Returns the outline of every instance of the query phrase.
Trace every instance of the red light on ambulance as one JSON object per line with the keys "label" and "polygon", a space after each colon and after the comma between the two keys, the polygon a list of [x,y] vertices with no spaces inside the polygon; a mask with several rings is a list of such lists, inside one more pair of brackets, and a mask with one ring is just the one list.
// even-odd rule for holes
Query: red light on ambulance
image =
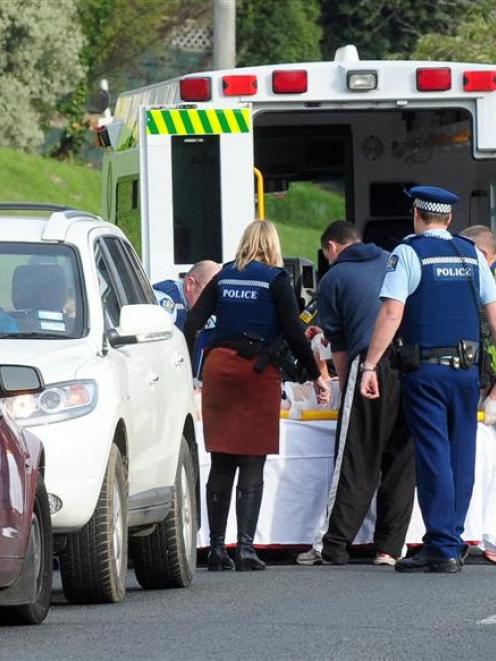
{"label": "red light on ambulance", "polygon": [[222,78],[223,91],[225,96],[238,96],[242,95],[244,96],[257,94],[257,79],[256,75],[227,75]]}
{"label": "red light on ambulance", "polygon": [[208,77],[192,77],[183,79],[179,81],[180,89],[180,96],[183,101],[209,101],[211,98],[211,79]]}
{"label": "red light on ambulance", "polygon": [[307,92],[308,84],[307,70],[274,70],[272,76],[272,82],[273,92],[277,94],[298,94]]}
{"label": "red light on ambulance", "polygon": [[496,70],[485,70],[483,71],[465,71],[463,74],[463,84],[464,90],[468,92],[483,91],[492,91],[496,90]]}
{"label": "red light on ambulance", "polygon": [[431,91],[446,91],[451,89],[451,69],[447,67],[441,68],[420,68],[416,70],[416,79],[417,89],[424,92]]}

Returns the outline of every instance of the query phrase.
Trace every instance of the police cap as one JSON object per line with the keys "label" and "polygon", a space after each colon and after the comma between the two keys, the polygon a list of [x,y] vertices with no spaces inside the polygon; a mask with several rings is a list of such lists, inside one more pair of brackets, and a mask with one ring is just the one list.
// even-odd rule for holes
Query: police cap
{"label": "police cap", "polygon": [[408,191],[408,195],[414,199],[413,203],[415,207],[433,213],[451,213],[452,209],[452,205],[456,204],[460,200],[459,196],[443,188],[434,186],[415,186]]}

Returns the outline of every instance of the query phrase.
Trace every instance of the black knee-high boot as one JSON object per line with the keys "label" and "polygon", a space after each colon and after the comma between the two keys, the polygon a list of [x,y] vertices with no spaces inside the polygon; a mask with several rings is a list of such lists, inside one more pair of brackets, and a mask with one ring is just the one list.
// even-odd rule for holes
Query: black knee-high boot
{"label": "black knee-high boot", "polygon": [[227,553],[225,546],[225,534],[229,510],[231,495],[231,491],[219,491],[212,489],[207,484],[207,504],[210,533],[210,551],[208,557],[208,571],[231,570],[234,568],[234,563]]}
{"label": "black knee-high boot", "polygon": [[238,540],[235,556],[236,571],[265,570],[265,564],[257,555],[253,547],[253,541],[261,505],[263,490],[263,485],[257,489],[243,490],[237,488],[236,495],[236,512],[237,518]]}

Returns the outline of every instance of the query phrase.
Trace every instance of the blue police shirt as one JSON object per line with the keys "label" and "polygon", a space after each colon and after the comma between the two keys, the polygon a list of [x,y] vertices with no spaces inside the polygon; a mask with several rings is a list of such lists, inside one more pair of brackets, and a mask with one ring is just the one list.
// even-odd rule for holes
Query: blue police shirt
{"label": "blue police shirt", "polygon": [[[156,298],[159,303],[171,316],[174,323],[182,330],[183,330],[188,308],[186,299],[184,293],[184,284],[182,280],[167,280],[153,285]],[[172,286],[174,289],[175,297],[171,296],[170,293]]]}
{"label": "blue police shirt", "polygon": [[[386,273],[380,294],[381,299],[387,298],[397,300],[403,303],[418,288],[421,278],[421,265],[418,255],[410,245],[400,244],[394,249],[389,258],[386,269]],[[479,269],[480,297],[483,306],[496,301],[496,283],[486,260],[481,252],[475,247]],[[453,235],[446,229],[433,229],[422,233],[423,235],[450,239]]]}

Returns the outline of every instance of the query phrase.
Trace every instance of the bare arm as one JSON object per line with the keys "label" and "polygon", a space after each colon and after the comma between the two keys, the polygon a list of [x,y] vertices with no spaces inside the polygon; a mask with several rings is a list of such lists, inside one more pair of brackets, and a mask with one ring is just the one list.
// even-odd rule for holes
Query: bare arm
{"label": "bare arm", "polygon": [[404,303],[394,299],[386,299],[383,303],[376,322],[366,358],[364,362],[364,370],[361,383],[361,394],[365,397],[372,399],[378,398],[380,395],[377,376],[375,368],[380,359],[392,341],[401,323],[404,312]]}
{"label": "bare arm", "polygon": [[[483,307],[486,315],[487,320],[491,333],[493,344],[496,344],[496,302],[492,302]],[[496,383],[495,383],[488,394],[488,397],[493,400],[496,400]]]}

